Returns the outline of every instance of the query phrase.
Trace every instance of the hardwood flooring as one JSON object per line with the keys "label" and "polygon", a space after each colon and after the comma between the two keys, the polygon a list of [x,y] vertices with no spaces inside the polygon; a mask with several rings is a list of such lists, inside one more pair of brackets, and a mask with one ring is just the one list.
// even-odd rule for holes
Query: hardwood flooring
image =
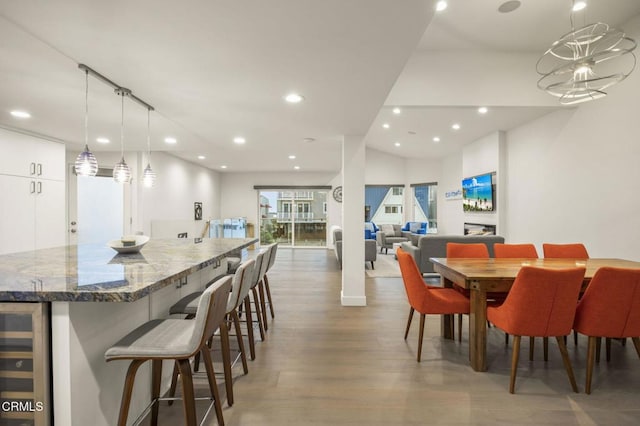
{"label": "hardwood flooring", "polygon": [[[234,406],[227,407],[222,378],[217,379],[222,396],[224,418],[227,425],[587,425],[640,425],[640,361],[630,341],[625,347],[616,342],[612,346],[612,362],[606,363],[603,350],[601,363],[595,367],[592,395],[585,395],[584,390],[587,338],[581,335],[577,348],[569,338],[568,349],[581,393],[572,393],[555,341],[550,343],[548,363],[542,360],[542,345],[539,338],[534,361],[521,357],[514,396],[508,393],[511,347],[504,347],[504,333],[494,327],[488,330],[488,373],[475,372],[469,367],[466,329],[461,343],[440,339],[440,319],[436,316],[427,317],[422,362],[416,363],[418,321],[416,317],[407,341],[402,338],[409,308],[401,278],[366,278],[367,307],[342,307],[340,303],[341,275],[333,251],[321,249],[279,249],[275,265],[269,275],[276,317],[270,321],[266,341],[256,343],[256,361],[249,361],[249,375],[242,375],[241,365],[234,368]],[[160,408],[160,425],[178,425],[183,423],[180,402],[169,407],[163,402]],[[209,394],[205,379],[197,378],[196,396]],[[528,339],[523,339],[521,354],[528,354]],[[216,425],[215,415],[211,412],[205,424]],[[222,372],[221,366],[216,364],[216,372]]]}

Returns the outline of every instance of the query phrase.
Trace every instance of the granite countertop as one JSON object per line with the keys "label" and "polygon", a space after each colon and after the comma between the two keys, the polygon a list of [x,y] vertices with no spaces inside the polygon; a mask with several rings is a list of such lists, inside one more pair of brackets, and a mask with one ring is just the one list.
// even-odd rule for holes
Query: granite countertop
{"label": "granite countertop", "polygon": [[4,255],[0,256],[0,301],[11,302],[80,301],[123,302],[134,301],[210,265],[231,254],[235,254],[257,242],[257,238],[223,238],[219,239],[151,239],[137,254],[119,254],[105,244],[72,245]]}

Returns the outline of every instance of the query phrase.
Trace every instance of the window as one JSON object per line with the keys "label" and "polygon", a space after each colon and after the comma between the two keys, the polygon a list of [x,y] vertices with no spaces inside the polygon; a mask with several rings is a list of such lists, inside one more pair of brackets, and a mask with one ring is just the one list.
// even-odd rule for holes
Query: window
{"label": "window", "polygon": [[403,187],[393,187],[392,190],[392,194],[395,196],[399,196],[403,195]]}
{"label": "window", "polygon": [[388,214],[395,214],[402,213],[402,206],[385,206],[385,213]]}
{"label": "window", "polygon": [[400,224],[404,223],[403,210],[404,199],[403,192],[404,187],[400,185],[367,185],[365,188],[365,222],[369,221],[380,224]]}
{"label": "window", "polygon": [[413,221],[428,222],[429,230],[437,230],[437,182],[432,183],[416,184],[412,184],[413,192]]}

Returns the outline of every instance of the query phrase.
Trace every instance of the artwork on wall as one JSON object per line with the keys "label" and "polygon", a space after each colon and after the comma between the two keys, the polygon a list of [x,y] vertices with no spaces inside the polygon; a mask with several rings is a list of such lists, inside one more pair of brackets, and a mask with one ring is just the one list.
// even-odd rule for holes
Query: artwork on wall
{"label": "artwork on wall", "polygon": [[195,220],[202,220],[202,202],[195,202],[194,205],[194,216]]}

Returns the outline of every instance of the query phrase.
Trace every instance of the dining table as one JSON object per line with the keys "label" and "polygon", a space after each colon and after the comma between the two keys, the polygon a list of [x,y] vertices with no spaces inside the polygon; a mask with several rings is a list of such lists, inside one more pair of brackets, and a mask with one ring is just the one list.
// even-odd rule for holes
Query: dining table
{"label": "dining table", "polygon": [[[597,270],[602,267],[614,267],[640,269],[640,262],[620,259],[595,258],[585,259],[525,259],[493,258],[481,259],[459,258],[455,259],[439,258],[430,258],[436,273],[440,274],[442,286],[450,288],[455,285],[469,291],[470,303],[469,326],[469,358],[471,366],[475,371],[482,372],[487,370],[487,293],[508,293],[518,273],[523,266],[529,266],[558,269],[581,267],[585,267],[585,274],[582,291],[584,291]],[[442,315],[442,334],[444,338],[453,339],[450,324],[454,317],[450,315]]]}

